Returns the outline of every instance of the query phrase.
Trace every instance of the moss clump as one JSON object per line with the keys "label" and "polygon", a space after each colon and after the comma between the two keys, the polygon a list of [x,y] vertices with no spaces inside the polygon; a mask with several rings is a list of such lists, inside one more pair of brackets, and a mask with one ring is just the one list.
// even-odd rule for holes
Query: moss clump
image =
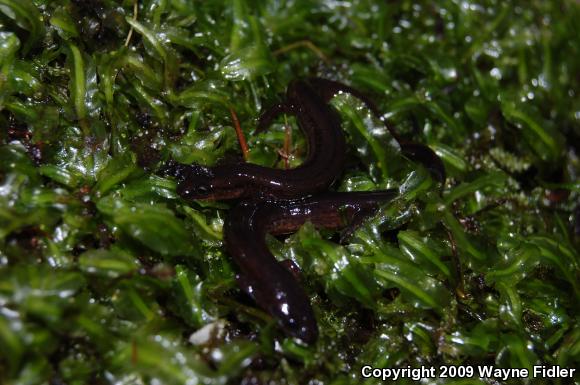
{"label": "moss clump", "polygon": [[[429,5],[411,1],[387,2],[232,1],[228,2],[68,0],[0,0],[0,384],[160,383],[305,383],[310,379],[336,384],[359,383],[361,366],[390,367],[487,364],[507,368],[529,368],[536,364],[578,367],[580,360],[578,234],[578,148],[580,132],[580,58],[579,6],[576,1],[444,1]],[[285,337],[268,315],[260,311],[236,288],[234,266],[221,247],[221,227],[228,204],[200,202],[189,206],[176,196],[174,180],[156,175],[166,159],[211,164],[240,156],[229,112],[235,110],[250,142],[250,160],[267,166],[285,167],[277,149],[284,147],[285,131],[282,120],[260,135],[251,134],[261,108],[278,101],[290,79],[315,75],[347,82],[371,97],[400,135],[430,145],[444,161],[450,178],[440,193],[424,169],[402,157],[384,128],[356,99],[341,95],[334,100],[349,138],[350,164],[338,188],[349,191],[398,187],[401,195],[358,229],[348,243],[339,246],[328,232],[319,232],[307,225],[284,241],[269,238],[271,248],[278,258],[292,258],[301,266],[321,330],[320,342],[307,348]],[[289,163],[298,164],[304,151],[303,139],[295,134]]]}

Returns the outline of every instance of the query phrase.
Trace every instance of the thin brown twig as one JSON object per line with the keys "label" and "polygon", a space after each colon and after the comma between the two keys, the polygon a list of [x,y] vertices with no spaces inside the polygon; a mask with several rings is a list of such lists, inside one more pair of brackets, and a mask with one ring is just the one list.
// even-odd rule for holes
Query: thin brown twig
{"label": "thin brown twig", "polygon": [[456,293],[461,299],[465,299],[467,296],[465,289],[463,277],[463,270],[461,266],[461,262],[459,260],[455,239],[450,230],[445,227],[446,232],[451,246],[452,256],[453,262],[457,276]]}
{"label": "thin brown twig", "polygon": [[241,126],[239,120],[235,111],[231,106],[229,109],[236,133],[240,147],[242,151],[244,159],[245,160],[247,161],[248,157],[248,153],[249,149],[246,140],[242,131]]}
{"label": "thin brown twig", "polygon": [[284,152],[286,156],[284,157],[285,169],[289,169],[289,162],[291,142],[292,139],[291,134],[291,129],[288,123],[287,117],[285,114],[284,119],[285,117],[285,123],[284,127],[285,127],[284,148]]}
{"label": "thin brown twig", "polygon": [[138,362],[138,353],[137,344],[134,338],[131,342],[131,361],[132,365],[136,365]]}
{"label": "thin brown twig", "polygon": [[284,123],[285,131],[284,143],[282,149],[277,149],[278,154],[284,161],[285,169],[289,169],[289,161],[291,154],[291,128],[287,121],[287,117],[285,114],[285,125]]}
{"label": "thin brown twig", "polygon": [[[138,0],[134,0],[133,7],[133,20],[136,21],[138,16]],[[130,30],[127,36],[126,40],[124,44],[125,47],[129,47],[128,46],[132,37],[133,31],[133,27],[131,26]]]}
{"label": "thin brown twig", "polygon": [[302,40],[295,42],[280,48],[274,51],[272,55],[276,56],[292,50],[298,48],[304,47],[309,49],[313,52],[322,60],[327,64],[330,64],[330,61],[324,53],[314,44],[308,40]]}

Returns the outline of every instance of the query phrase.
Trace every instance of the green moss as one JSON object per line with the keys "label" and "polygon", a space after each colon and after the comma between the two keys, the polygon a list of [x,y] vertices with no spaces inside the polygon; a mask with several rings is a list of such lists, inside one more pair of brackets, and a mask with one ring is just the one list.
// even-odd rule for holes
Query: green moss
{"label": "green moss", "polygon": [[[529,368],[536,364],[578,367],[580,363],[578,227],[578,146],[580,134],[580,7],[577,1],[493,1],[389,2],[229,1],[0,0],[0,384],[162,383],[166,384],[264,382],[302,384],[311,379],[334,384],[360,383],[360,366],[393,367],[447,364]],[[260,110],[280,100],[291,78],[321,76],[348,83],[373,99],[391,126],[404,137],[428,144],[444,161],[449,178],[440,193],[424,169],[403,157],[386,129],[354,98],[343,94],[333,100],[348,136],[350,164],[337,188],[345,191],[399,188],[400,196],[359,227],[345,245],[334,242],[333,234],[307,225],[285,240],[267,239],[276,258],[295,260],[300,266],[321,329],[318,344],[306,347],[284,336],[271,317],[255,307],[236,287],[234,266],[222,247],[221,227],[229,204],[210,202],[185,203],[176,195],[174,180],[157,176],[166,159],[211,164],[241,156],[229,111],[235,109],[251,148],[249,160],[271,167],[285,167],[277,152],[284,147],[285,131],[283,119],[262,134],[253,133]],[[305,152],[304,139],[294,132],[289,163],[296,166]],[[437,383],[463,383],[467,380],[441,379]]]}

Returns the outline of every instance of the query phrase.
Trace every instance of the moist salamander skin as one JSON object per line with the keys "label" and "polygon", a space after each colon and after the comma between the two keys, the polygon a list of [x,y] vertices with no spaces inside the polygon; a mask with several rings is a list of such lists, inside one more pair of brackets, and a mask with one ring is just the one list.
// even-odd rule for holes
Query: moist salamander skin
{"label": "moist salamander skin", "polygon": [[[179,195],[188,200],[203,199],[217,200],[247,198],[277,198],[288,199],[302,197],[323,191],[329,187],[342,173],[345,161],[346,146],[338,115],[328,102],[333,95],[321,89],[316,89],[306,80],[294,80],[288,87],[284,103],[274,106],[262,115],[257,130],[263,130],[279,113],[288,113],[296,116],[298,125],[306,137],[307,153],[305,160],[300,166],[287,170],[271,168],[248,163],[227,164],[208,167],[195,164],[191,165],[176,165],[173,171],[178,180],[177,191]],[[318,79],[316,85],[325,84],[323,79]]]}
{"label": "moist salamander skin", "polygon": [[[377,118],[381,119],[378,109],[371,100],[357,90],[338,82],[319,78],[313,78],[306,80],[294,80],[288,86],[285,101],[265,111],[258,124],[258,131],[264,130],[278,114],[285,113],[295,115],[299,126],[306,138],[307,146],[307,154],[303,163],[298,167],[287,170],[271,168],[249,163],[226,164],[209,167],[197,164],[188,165],[172,164],[170,173],[177,178],[177,193],[186,200],[225,200],[247,198],[255,199],[262,198],[293,199],[311,195],[326,190],[342,173],[345,162],[346,146],[345,139],[337,112],[327,103],[338,92],[347,92],[360,99],[373,113]],[[441,159],[426,145],[404,140],[386,124],[387,128],[398,142],[404,155],[424,165],[438,181],[443,182],[445,178],[445,170]]]}
{"label": "moist salamander skin", "polygon": [[318,336],[318,326],[308,297],[291,271],[276,260],[268,249],[265,240],[266,234],[286,234],[294,232],[307,221],[319,228],[340,230],[355,225],[378,208],[380,204],[390,201],[397,195],[396,189],[370,192],[328,193],[301,200],[287,201],[278,201],[270,200],[241,202],[229,212],[224,228],[224,238],[226,249],[239,267],[238,283],[243,290],[253,298],[258,305],[278,320],[286,333],[307,343],[314,343]]}
{"label": "moist salamander skin", "polygon": [[[257,304],[274,317],[288,334],[310,344],[318,338],[318,327],[309,299],[291,271],[276,260],[268,249],[265,240],[266,234],[287,234],[295,231],[308,220],[319,228],[338,229],[355,226],[381,203],[391,200],[397,193],[392,190],[372,192],[323,193],[343,172],[346,153],[346,144],[338,116],[327,101],[339,92],[348,92],[359,98],[378,116],[377,110],[371,101],[354,89],[337,82],[317,78],[308,80],[294,80],[288,87],[285,102],[268,109],[260,118],[258,130],[262,130],[281,112],[295,115],[300,128],[305,134],[308,147],[305,161],[298,167],[288,170],[270,168],[248,163],[207,167],[195,164],[174,166],[174,174],[178,179],[177,192],[186,200],[207,199],[243,199],[229,213],[224,228],[225,247],[239,267],[238,283],[242,289],[254,299]],[[394,133],[403,153],[423,163],[440,179],[444,179],[444,168],[437,156],[426,146],[402,140]]]}

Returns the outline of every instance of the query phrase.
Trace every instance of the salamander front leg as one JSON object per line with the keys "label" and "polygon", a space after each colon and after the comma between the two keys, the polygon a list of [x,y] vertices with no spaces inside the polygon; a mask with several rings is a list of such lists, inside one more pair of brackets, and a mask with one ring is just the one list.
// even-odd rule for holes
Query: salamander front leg
{"label": "salamander front leg", "polygon": [[363,223],[366,219],[370,217],[376,213],[378,208],[375,207],[371,208],[366,208],[357,210],[354,214],[346,227],[340,232],[340,236],[339,241],[342,244],[346,243],[346,242]]}
{"label": "salamander front leg", "polygon": [[401,151],[405,156],[414,161],[422,164],[431,174],[436,181],[443,183],[446,178],[446,174],[444,165],[440,157],[430,148],[426,145],[414,142],[403,141],[400,143],[401,147]]}

